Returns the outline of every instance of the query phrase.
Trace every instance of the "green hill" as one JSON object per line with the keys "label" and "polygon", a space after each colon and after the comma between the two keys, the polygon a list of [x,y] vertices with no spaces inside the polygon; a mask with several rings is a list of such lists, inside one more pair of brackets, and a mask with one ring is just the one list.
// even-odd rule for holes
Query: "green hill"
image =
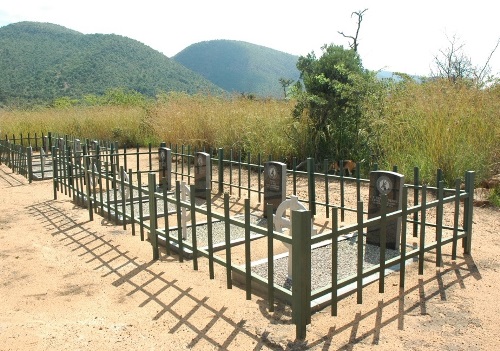
{"label": "green hill", "polygon": [[222,90],[201,76],[155,50],[135,40],[118,35],[90,34],[86,35],[54,24],[33,22],[22,22],[0,27],[0,103],[34,101],[50,101],[60,96],[80,97],[86,94],[101,94],[112,88],[124,88],[134,90],[146,95],[153,96],[161,91],[183,91],[188,93],[203,92],[221,92]]}
{"label": "green hill", "polygon": [[261,96],[283,97],[283,88],[279,81],[280,78],[298,80],[299,72],[296,67],[298,56],[296,56],[265,47],[241,41],[225,40],[213,40],[198,43],[191,45],[175,55],[173,59],[188,68],[200,74],[218,86],[230,92],[248,93]]}

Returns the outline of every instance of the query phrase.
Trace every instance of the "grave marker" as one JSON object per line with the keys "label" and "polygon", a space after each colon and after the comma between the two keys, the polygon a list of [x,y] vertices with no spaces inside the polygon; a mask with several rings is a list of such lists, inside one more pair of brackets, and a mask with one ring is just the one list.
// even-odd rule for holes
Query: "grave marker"
{"label": "grave marker", "polygon": [[209,154],[204,152],[197,152],[195,160],[195,196],[199,198],[206,199],[206,190],[211,188],[211,183],[210,164],[211,160]]}
{"label": "grave marker", "polygon": [[[402,191],[404,183],[404,175],[395,172],[379,171],[371,171],[370,176],[369,201],[368,208],[368,219],[382,215],[381,200],[381,195],[387,195],[387,203],[386,214],[402,209]],[[395,250],[399,249],[401,226],[401,217],[387,220],[386,235],[386,248]],[[380,226],[372,226],[368,228],[367,237],[367,243],[380,246],[380,240],[381,230]]]}
{"label": "grave marker", "polygon": [[273,204],[273,213],[276,213],[276,210],[281,203],[286,200],[286,173],[287,171],[286,164],[281,162],[269,161],[264,164],[264,216],[266,216],[267,210],[267,204]]}
{"label": "grave marker", "polygon": [[81,142],[80,139],[75,139],[74,142],[74,152],[75,162],[76,164],[80,164],[81,160],[82,152]]}
{"label": "grave marker", "polygon": [[161,147],[158,149],[159,157],[159,181],[158,183],[161,188],[163,179],[164,177],[166,180],[167,190],[171,190],[171,176],[172,160],[171,149],[165,147]]}

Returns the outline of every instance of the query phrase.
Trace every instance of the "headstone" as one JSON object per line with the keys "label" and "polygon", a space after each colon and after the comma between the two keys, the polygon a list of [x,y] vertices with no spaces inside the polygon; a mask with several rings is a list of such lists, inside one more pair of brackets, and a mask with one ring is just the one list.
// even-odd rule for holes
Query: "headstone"
{"label": "headstone", "polygon": [[267,204],[273,204],[273,213],[276,213],[276,210],[281,203],[286,200],[286,173],[287,171],[286,164],[281,162],[269,161],[264,164],[264,217],[268,216],[267,215]]}
{"label": "headstone", "polygon": [[48,154],[50,150],[49,149],[49,141],[48,136],[44,136],[43,139],[43,148],[45,152],[45,154]]}
{"label": "headstone", "polygon": [[58,139],[58,143],[59,155],[60,155],[64,154],[65,150],[65,143],[64,138],[60,138]]}
{"label": "headstone", "polygon": [[82,154],[82,150],[81,143],[80,139],[75,139],[74,142],[74,149],[73,147],[74,152],[75,162],[76,164],[80,164]]}
{"label": "headstone", "polygon": [[159,187],[163,185],[163,180],[165,177],[167,184],[167,190],[171,190],[171,176],[172,160],[171,149],[164,147],[160,147],[158,151],[159,153],[159,183],[158,181]]}
{"label": "headstone", "polygon": [[211,188],[211,183],[210,164],[211,160],[209,154],[204,152],[197,152],[195,157],[195,196],[199,198],[206,199],[206,190]]}
{"label": "headstone", "polygon": [[[404,182],[404,175],[395,172],[379,171],[371,171],[370,176],[369,201],[368,208],[368,219],[382,215],[381,200],[382,195],[387,195],[387,201],[386,214],[402,209],[402,193]],[[401,227],[401,217],[387,220],[386,235],[386,248],[395,250],[399,250]],[[372,226],[368,228],[367,237],[367,243],[380,246],[380,240],[381,230],[380,226]]]}

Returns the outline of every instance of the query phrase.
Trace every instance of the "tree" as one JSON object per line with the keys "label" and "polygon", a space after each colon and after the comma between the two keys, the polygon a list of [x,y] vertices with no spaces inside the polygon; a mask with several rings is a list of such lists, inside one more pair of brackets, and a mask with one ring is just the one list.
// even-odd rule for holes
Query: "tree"
{"label": "tree", "polygon": [[473,65],[471,58],[465,54],[464,50],[465,44],[459,42],[459,39],[454,35],[451,39],[447,37],[449,44],[447,48],[440,50],[438,54],[434,57],[434,69],[431,69],[431,75],[435,78],[444,78],[449,80],[454,83],[461,81],[468,81],[480,87],[482,87],[487,84],[492,80],[491,69],[489,63],[500,43],[500,37],[497,41],[496,45],[490,53],[484,65],[478,66]]}
{"label": "tree", "polygon": [[279,82],[283,89],[284,95],[285,100],[287,97],[287,89],[294,81],[293,79],[289,79],[281,78],[280,77]]}
{"label": "tree", "polygon": [[371,76],[364,70],[359,55],[352,49],[346,50],[342,46],[326,45],[322,48],[324,54],[318,59],[313,52],[304,57],[302,56],[298,59],[297,67],[301,73],[305,91],[301,90],[296,93],[297,103],[294,110],[294,116],[300,119],[306,112],[311,122],[310,129],[310,152],[319,160],[326,158],[331,160],[348,159],[361,160],[365,155],[365,139],[363,114],[361,108],[363,100],[367,90],[367,81]]}
{"label": "tree", "polygon": [[356,15],[358,19],[357,22],[357,29],[355,35],[356,36],[351,36],[347,35],[340,31],[338,33],[342,35],[344,37],[350,39],[352,39],[352,43],[349,44],[350,48],[357,52],[358,46],[358,40],[361,23],[363,19],[363,17],[364,13],[369,9],[365,9],[361,11],[356,11],[351,13],[351,19],[353,15]]}

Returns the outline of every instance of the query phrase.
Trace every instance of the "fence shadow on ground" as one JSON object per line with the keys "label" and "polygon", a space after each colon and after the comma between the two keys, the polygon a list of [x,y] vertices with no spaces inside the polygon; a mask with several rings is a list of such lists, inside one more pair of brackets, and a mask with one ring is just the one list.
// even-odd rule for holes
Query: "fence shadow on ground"
{"label": "fence shadow on ground", "polygon": [[23,180],[18,179],[18,176],[14,176],[15,173],[9,169],[2,167],[0,167],[0,184],[4,187],[15,187],[24,185],[28,182],[23,178],[22,177]]}
{"label": "fence shadow on ground", "polygon": [[[117,278],[111,284],[116,287],[126,284],[130,287],[127,297],[140,293],[144,295],[144,300],[138,307],[143,307],[150,303],[155,303],[160,309],[151,319],[156,320],[168,313],[175,317],[179,322],[167,332],[174,333],[181,327],[187,327],[197,335],[184,347],[192,348],[202,340],[217,348],[226,349],[238,335],[242,334],[255,341],[254,351],[266,348],[278,350],[283,348],[267,339],[265,332],[262,338],[245,327],[246,320],[235,321],[226,315],[226,307],[217,310],[208,303],[209,297],[206,296],[200,299],[191,294],[191,288],[184,289],[177,284],[177,280],[169,280],[163,277],[164,272],[157,273],[150,268],[155,261],[139,264],[137,258],[122,250],[119,245],[114,245],[112,239],[91,230],[86,225],[87,221],[77,222],[54,205],[56,201],[52,200],[26,207],[30,214],[40,219],[41,223],[49,230],[54,237],[60,237],[60,242],[66,242],[66,246],[81,257],[85,264],[93,265],[95,270],[104,271],[103,278],[111,275]],[[224,322],[232,331],[223,343],[214,339],[208,335],[210,328],[216,323]],[[190,311],[182,315],[176,312],[172,307],[182,299],[189,299],[192,306]],[[209,313],[214,316],[204,325],[197,325],[190,320],[199,312]],[[170,289],[174,289],[177,297],[168,300],[160,295]],[[176,261],[175,255],[161,259]],[[161,286],[158,290],[155,286]]]}
{"label": "fence shadow on ground", "polygon": [[[420,278],[411,287],[399,288],[399,293],[388,300],[380,299],[376,307],[363,313],[357,312],[352,321],[336,324],[335,317],[332,317],[332,325],[327,334],[316,340],[310,340],[306,341],[298,340],[287,345],[287,349],[294,350],[352,350],[356,344],[363,342],[378,346],[382,330],[397,322],[397,330],[404,330],[406,316],[416,312],[422,315],[427,315],[427,302],[438,296],[442,302],[447,300],[447,290],[457,285],[462,289],[466,288],[466,281],[471,278],[481,281],[482,277],[471,255],[464,255],[463,260],[459,263],[451,261],[451,255],[442,255],[449,258],[451,262],[446,262],[441,270],[436,270],[435,276],[425,279]],[[375,323],[371,329],[358,334],[361,322],[375,318]],[[260,299],[257,303],[262,314],[271,318],[267,308],[267,301]],[[350,330],[348,343],[339,343],[337,335]],[[405,298],[417,292],[419,300],[414,303],[405,303]],[[397,313],[388,316],[387,308],[397,303]],[[436,265],[434,260],[425,260],[430,263]],[[450,281],[444,283],[444,276]],[[329,314],[328,308],[322,311]],[[316,323],[312,315],[312,324]]]}

